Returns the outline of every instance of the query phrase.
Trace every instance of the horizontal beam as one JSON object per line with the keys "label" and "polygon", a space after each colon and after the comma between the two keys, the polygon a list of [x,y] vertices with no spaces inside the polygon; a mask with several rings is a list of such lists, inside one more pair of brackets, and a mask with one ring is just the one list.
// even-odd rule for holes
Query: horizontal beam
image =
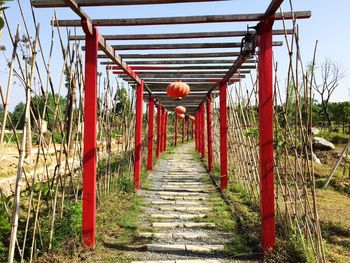
{"label": "horizontal beam", "polygon": [[[165,78],[169,80],[185,79],[190,78],[195,78],[199,79],[202,78],[206,79],[211,78],[221,78],[225,76],[224,71],[223,74],[209,74],[207,73],[206,75],[200,74],[182,74],[177,73],[171,74],[165,73],[167,74],[142,74],[142,79],[145,80],[163,78]],[[245,78],[245,75],[240,75],[236,74],[231,77],[235,78]],[[118,76],[124,79],[131,79],[125,74],[121,74],[123,75],[120,75]]]}
{"label": "horizontal beam", "polygon": [[[96,19],[92,21],[93,25],[100,26],[133,26],[156,25],[186,24],[211,23],[236,22],[243,22],[262,21],[265,17],[265,13],[255,13],[251,14],[242,14],[220,15],[189,16],[175,17],[164,17],[142,18],[131,18],[109,19]],[[305,19],[311,17],[311,11],[297,11],[293,12],[277,13],[271,17],[276,20],[280,20],[284,19],[286,20],[293,19]],[[79,20],[58,20],[59,27],[73,27],[80,26]]]}
{"label": "horizontal beam", "polygon": [[[138,5],[159,4],[170,4],[179,3],[202,2],[207,2],[228,1],[226,0],[76,0],[77,4],[80,6],[113,6],[134,5]],[[33,6],[38,8],[59,7],[66,7],[64,0],[31,0]]]}
{"label": "horizontal beam", "polygon": [[[175,66],[169,65],[171,66],[130,66],[131,69],[136,71],[139,70],[165,70],[169,69],[176,70],[189,70],[208,69],[230,69],[230,66],[214,65],[204,65],[184,66],[179,66],[173,65]],[[253,64],[249,64],[247,65],[243,65],[239,68],[244,69],[254,69],[257,67]],[[111,69],[118,70],[120,66],[107,66],[107,69]]]}
{"label": "horizontal beam", "polygon": [[[105,40],[154,40],[177,39],[185,39],[204,38],[208,38],[231,37],[239,37],[244,36],[248,31],[220,31],[218,32],[202,32],[180,33],[176,33],[154,34],[128,34],[108,35],[104,35]],[[283,35],[287,34],[288,35],[293,34],[294,30],[273,30],[273,35]],[[84,35],[73,36],[75,35],[70,35],[68,39],[72,41],[79,40],[86,40]]]}
{"label": "horizontal beam", "polygon": [[[134,72],[142,77],[145,75],[143,74],[155,74],[159,75],[166,74],[174,74],[172,75],[179,74],[199,74],[203,75],[216,74],[224,74],[228,71],[224,69],[218,70],[210,70],[182,71],[181,70],[179,71],[175,68],[174,70],[160,71],[148,71],[144,70],[144,71],[137,70]],[[249,74],[250,72],[250,70],[239,70],[238,72],[241,74]],[[113,74],[120,75],[124,74],[124,72],[120,70],[116,70],[118,71],[113,71]]]}
{"label": "horizontal beam", "polygon": [[[195,84],[200,84],[215,83],[219,83],[223,80],[221,79],[197,79],[187,80],[179,79],[183,81],[190,85]],[[157,79],[153,80],[143,80],[148,84],[154,84],[165,83],[169,84],[171,82],[167,79]],[[239,82],[241,80],[237,78],[232,78],[226,81],[227,82],[231,83],[235,82]]]}
{"label": "horizontal beam", "polygon": [[[230,64],[230,65],[235,61],[233,60],[226,60],[213,59],[209,60],[160,60],[146,61],[142,60],[138,61],[125,61],[130,65],[162,65],[187,64]],[[244,62],[247,63],[255,63],[258,61],[254,60],[248,60]],[[107,65],[111,63],[109,62],[102,62],[99,64],[103,65]]]}
{"label": "horizontal beam", "polygon": [[[237,42],[225,43],[220,42],[216,43],[188,43],[166,44],[140,44],[118,45],[110,45],[116,50],[158,50],[167,49],[165,50],[174,49],[191,49],[220,48],[240,48],[241,46],[241,42]],[[271,44],[274,46],[282,46],[283,42],[279,41],[275,41]],[[85,50],[85,46],[83,46],[82,49]]]}
{"label": "horizontal beam", "polygon": [[[143,78],[143,80],[147,83],[153,83],[151,82],[158,83],[169,83],[178,80],[188,83],[202,82],[215,83],[219,82],[223,79],[221,78],[176,78],[172,79],[166,78]],[[231,82],[236,82],[240,80],[240,78],[234,78],[234,77],[229,80]],[[124,78],[125,81],[134,81],[130,78]]]}
{"label": "horizontal beam", "polygon": [[[175,59],[184,58],[200,58],[221,57],[236,57],[240,55],[240,52],[213,52],[209,53],[179,53],[163,54],[165,53],[159,54],[120,54],[120,56],[124,59],[150,59],[169,58],[177,58]],[[97,56],[100,58],[108,58],[105,54],[101,54]]]}

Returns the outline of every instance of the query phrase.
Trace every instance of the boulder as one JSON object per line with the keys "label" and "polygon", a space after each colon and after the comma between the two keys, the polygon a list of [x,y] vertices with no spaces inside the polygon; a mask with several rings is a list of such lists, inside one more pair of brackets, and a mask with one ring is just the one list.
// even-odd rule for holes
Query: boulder
{"label": "boulder", "polygon": [[315,153],[312,153],[312,160],[313,162],[318,164],[322,164],[320,160],[316,155]]}
{"label": "boulder", "polygon": [[319,134],[319,129],[315,128],[317,127],[312,127],[311,130],[311,134],[315,135]]}
{"label": "boulder", "polygon": [[334,150],[335,148],[334,144],[330,142],[323,138],[319,137],[314,137],[313,140],[313,147],[314,149],[323,150]]}

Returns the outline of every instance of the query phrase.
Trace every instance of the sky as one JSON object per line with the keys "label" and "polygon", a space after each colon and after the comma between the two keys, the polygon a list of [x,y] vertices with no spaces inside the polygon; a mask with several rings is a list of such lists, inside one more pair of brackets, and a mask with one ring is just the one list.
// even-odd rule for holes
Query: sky
{"label": "sky", "polygon": [[[301,54],[304,65],[312,61],[313,52],[316,40],[318,40],[317,58],[316,62],[318,66],[327,58],[337,62],[342,65],[346,75],[331,98],[332,101],[345,101],[350,100],[350,53],[348,47],[350,40],[350,35],[346,33],[350,24],[350,0],[335,0],[331,1],[323,0],[292,0],[294,11],[303,11],[310,10],[312,14],[311,18],[306,20],[298,20],[300,35]],[[88,7],[84,10],[93,18],[125,18],[148,17],[177,16],[224,14],[264,13],[271,0],[232,0],[213,2],[134,6],[125,6],[97,8]],[[245,30],[247,23],[214,23],[210,24],[177,25],[120,27],[109,28],[103,27],[99,29],[101,34],[144,33],[198,32],[209,31]],[[51,30],[50,21],[54,9],[34,9],[37,21],[40,25],[40,37],[44,50],[44,54],[47,58],[50,42]],[[7,50],[0,55],[0,84],[5,90],[8,70],[6,59],[10,57],[12,48],[9,41],[8,33],[5,28],[0,45],[6,46]],[[286,45],[274,48],[274,57],[278,61],[280,70],[278,77],[280,84],[285,84],[286,78],[286,70],[288,66],[288,53]],[[20,17],[17,0],[7,4],[10,8],[5,12],[10,22],[10,27],[13,35],[19,23],[23,34],[24,27]],[[62,54],[56,41],[52,59],[52,75],[55,83],[59,83],[62,69]],[[10,109],[19,101],[24,99],[24,89],[16,83],[12,92],[10,103]],[[34,30],[29,3],[30,0],[21,0],[24,11],[31,35],[34,36]],[[71,10],[59,7],[56,11],[58,19],[79,19]],[[226,42],[234,40],[229,38],[190,40],[169,40],[173,43],[198,41],[207,42]],[[290,10],[289,0],[285,0],[282,9],[286,12]],[[282,29],[281,22],[275,22],[274,29]],[[157,43],[160,41],[141,41],[137,43]],[[283,36],[277,36],[273,39],[283,41]],[[229,51],[226,49],[217,49],[212,52]],[[82,34],[81,29],[77,28],[78,34]],[[235,42],[241,41],[239,38],[235,38]],[[116,44],[121,43],[120,41],[112,41]],[[104,71],[100,65],[99,71]],[[123,44],[132,43],[123,41]],[[257,23],[249,23],[250,26]],[[56,90],[60,87],[56,84]],[[64,36],[66,31],[62,30]],[[54,38],[57,40],[57,33]],[[178,50],[173,52],[182,52]]]}

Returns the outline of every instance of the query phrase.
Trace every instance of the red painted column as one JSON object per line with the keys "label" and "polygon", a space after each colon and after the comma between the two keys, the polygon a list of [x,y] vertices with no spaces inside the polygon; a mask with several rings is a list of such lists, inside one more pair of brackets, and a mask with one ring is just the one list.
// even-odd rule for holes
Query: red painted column
{"label": "red painted column", "polygon": [[201,123],[202,121],[201,114],[202,116],[201,111],[201,104],[198,112],[198,152],[201,153],[202,149],[202,123]]}
{"label": "red painted column", "polygon": [[186,131],[187,141],[189,141],[189,128],[190,120],[188,116],[186,121],[187,121]]}
{"label": "red painted column", "polygon": [[262,245],[264,252],[267,252],[275,247],[275,222],[274,199],[274,164],[273,141],[273,77],[272,44],[272,20],[265,23],[260,23],[258,44],[259,44],[259,62],[258,66],[259,76],[259,134],[260,168],[260,200],[262,235]]}
{"label": "red painted column", "polygon": [[220,99],[219,97],[220,103],[220,160],[221,182],[221,189],[224,190],[227,188],[228,181],[227,178],[228,169],[227,156],[227,111],[226,113],[227,107],[227,85],[225,84],[220,87],[220,92],[219,90]]}
{"label": "red painted column", "polygon": [[161,118],[162,108],[161,104],[158,104],[157,111],[157,140],[156,157],[158,158],[160,157],[161,147]]}
{"label": "red painted column", "polygon": [[178,126],[178,119],[176,114],[173,116],[175,116],[175,120],[174,131],[174,145],[177,146],[177,140]]}
{"label": "red painted column", "polygon": [[143,97],[144,83],[142,82],[136,86],[136,113],[135,134],[135,150],[134,157],[135,155],[134,166],[134,188],[138,190],[140,189],[140,185],[141,165],[141,159],[142,137],[142,132],[143,110]]}
{"label": "red painted column", "polygon": [[168,119],[168,111],[165,111],[165,121],[164,136],[164,151],[168,150],[167,149],[167,135]]}
{"label": "red painted column", "polygon": [[198,125],[197,127],[198,119],[198,115],[199,114],[195,113],[195,125],[194,130],[195,128],[194,132],[195,142],[195,147],[198,151],[198,138],[197,133],[198,127],[197,129]]}
{"label": "red painted column", "polygon": [[148,110],[148,151],[147,166],[147,170],[152,170],[153,168],[153,151],[154,131],[154,100],[152,96],[150,95],[149,99]]}
{"label": "red painted column", "polygon": [[212,172],[213,168],[213,130],[212,121],[213,117],[212,108],[212,104],[211,95],[207,96],[206,107],[207,105],[207,132],[208,136],[207,140],[208,144],[208,168],[209,172]]}
{"label": "red painted column", "polygon": [[182,119],[182,145],[184,143],[185,139],[185,119]]}
{"label": "red painted column", "polygon": [[202,132],[201,137],[202,135],[201,142],[202,140],[201,149],[201,154],[202,158],[205,158],[206,153],[205,148],[205,112],[204,103],[202,103],[201,108],[201,130]]}
{"label": "red painted column", "polygon": [[165,109],[162,105],[162,115],[161,119],[162,123],[161,126],[162,130],[161,131],[161,152],[165,151],[164,150],[164,145],[165,129]]}
{"label": "red painted column", "polygon": [[194,122],[195,121],[191,120],[191,126],[192,124],[191,129],[191,138],[193,141],[194,133]]}
{"label": "red painted column", "polygon": [[98,59],[97,55],[98,51],[98,47],[99,33],[97,28],[93,27],[93,34],[90,33],[86,21],[82,20],[82,26],[86,36],[85,65],[85,83],[84,106],[84,136],[83,169],[83,181],[82,214],[82,237],[83,245],[87,248],[94,248],[96,244],[96,171],[97,155],[96,151],[97,113],[97,63]]}

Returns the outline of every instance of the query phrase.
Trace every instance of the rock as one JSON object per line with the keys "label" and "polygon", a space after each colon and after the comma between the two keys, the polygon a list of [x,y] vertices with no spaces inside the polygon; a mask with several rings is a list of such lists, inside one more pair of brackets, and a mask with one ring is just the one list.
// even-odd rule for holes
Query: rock
{"label": "rock", "polygon": [[314,137],[313,141],[313,145],[314,149],[323,150],[334,150],[335,148],[334,144],[330,142],[323,138],[319,137]]}
{"label": "rock", "polygon": [[320,160],[316,155],[315,153],[312,153],[312,161],[318,164],[322,164]]}
{"label": "rock", "polygon": [[311,134],[315,135],[319,134],[319,129],[315,128],[317,127],[312,127],[311,130]]}

